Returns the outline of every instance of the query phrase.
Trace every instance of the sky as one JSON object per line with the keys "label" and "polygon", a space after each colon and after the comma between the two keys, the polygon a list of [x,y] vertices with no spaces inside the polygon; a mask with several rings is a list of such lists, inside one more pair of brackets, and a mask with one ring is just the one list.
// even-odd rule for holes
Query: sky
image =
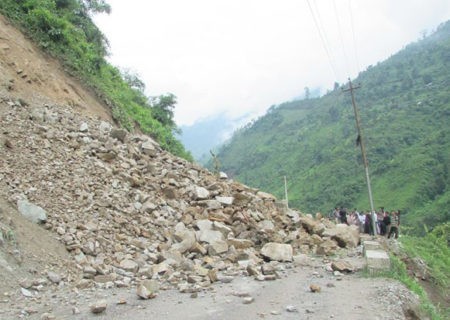
{"label": "sky", "polygon": [[179,126],[186,126],[205,119],[221,115],[230,120],[247,118],[252,119],[264,114],[268,107],[292,100],[304,94],[305,88],[318,89],[323,93],[332,88],[335,82],[342,84],[369,66],[386,59],[410,43],[433,31],[441,23],[450,19],[450,0],[189,0],[106,0],[113,7],[110,15],[100,14],[94,17],[95,22],[109,40],[110,46],[109,62],[118,67],[136,73],[145,83],[148,97],[169,93],[176,95],[175,120]]}

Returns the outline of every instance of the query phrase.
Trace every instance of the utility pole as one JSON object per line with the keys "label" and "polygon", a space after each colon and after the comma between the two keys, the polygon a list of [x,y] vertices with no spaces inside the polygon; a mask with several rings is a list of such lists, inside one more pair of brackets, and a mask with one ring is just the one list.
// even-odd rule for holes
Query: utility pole
{"label": "utility pole", "polygon": [[368,162],[362,135],[362,131],[361,129],[359,113],[357,108],[353,91],[361,87],[359,86],[353,87],[350,77],[349,80],[349,89],[345,89],[344,92],[350,92],[354,111],[357,130],[358,134],[357,138],[357,142],[360,146],[364,165],[365,171],[365,176],[368,190],[370,206],[371,206],[372,224],[374,235],[376,235],[376,218],[374,206],[373,201],[371,186],[369,173]]}

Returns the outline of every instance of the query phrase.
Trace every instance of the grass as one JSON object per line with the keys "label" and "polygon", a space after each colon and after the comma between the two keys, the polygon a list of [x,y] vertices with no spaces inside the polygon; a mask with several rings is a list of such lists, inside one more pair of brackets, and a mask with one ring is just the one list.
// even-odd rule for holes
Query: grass
{"label": "grass", "polygon": [[12,243],[10,244],[16,245],[16,239],[14,231],[8,227],[3,224],[0,224],[0,245],[1,245],[6,242],[7,243]]}

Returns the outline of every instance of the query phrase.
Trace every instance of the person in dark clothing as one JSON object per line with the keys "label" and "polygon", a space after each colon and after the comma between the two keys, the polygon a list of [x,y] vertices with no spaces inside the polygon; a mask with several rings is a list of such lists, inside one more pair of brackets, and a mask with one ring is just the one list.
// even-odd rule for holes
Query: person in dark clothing
{"label": "person in dark clothing", "polygon": [[389,212],[385,212],[384,215],[382,222],[381,235],[388,235],[388,234],[390,230],[391,219],[389,215]]}
{"label": "person in dark clothing", "polygon": [[340,222],[343,223],[348,224],[347,219],[347,212],[346,208],[342,208],[342,206],[339,213],[340,213]]}
{"label": "person in dark clothing", "polygon": [[372,216],[369,211],[367,214],[366,212],[365,218],[364,229],[364,233],[372,235],[374,235],[374,233],[372,221]]}

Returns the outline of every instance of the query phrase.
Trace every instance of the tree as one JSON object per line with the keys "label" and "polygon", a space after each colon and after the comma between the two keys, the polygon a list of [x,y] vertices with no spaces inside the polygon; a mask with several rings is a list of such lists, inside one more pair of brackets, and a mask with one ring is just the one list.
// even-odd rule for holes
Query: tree
{"label": "tree", "polygon": [[157,97],[150,98],[151,102],[152,114],[155,119],[165,126],[170,128],[176,132],[180,132],[179,131],[174,120],[174,109],[177,102],[176,97],[173,93],[169,93],[165,95],[161,95]]}
{"label": "tree", "polygon": [[82,2],[88,12],[95,13],[105,13],[109,14],[111,11],[111,6],[104,0],[82,0]]}
{"label": "tree", "polygon": [[128,69],[122,69],[121,71],[120,69],[123,78],[131,88],[135,89],[142,93],[144,93],[145,89],[145,83],[140,79],[138,74]]}

